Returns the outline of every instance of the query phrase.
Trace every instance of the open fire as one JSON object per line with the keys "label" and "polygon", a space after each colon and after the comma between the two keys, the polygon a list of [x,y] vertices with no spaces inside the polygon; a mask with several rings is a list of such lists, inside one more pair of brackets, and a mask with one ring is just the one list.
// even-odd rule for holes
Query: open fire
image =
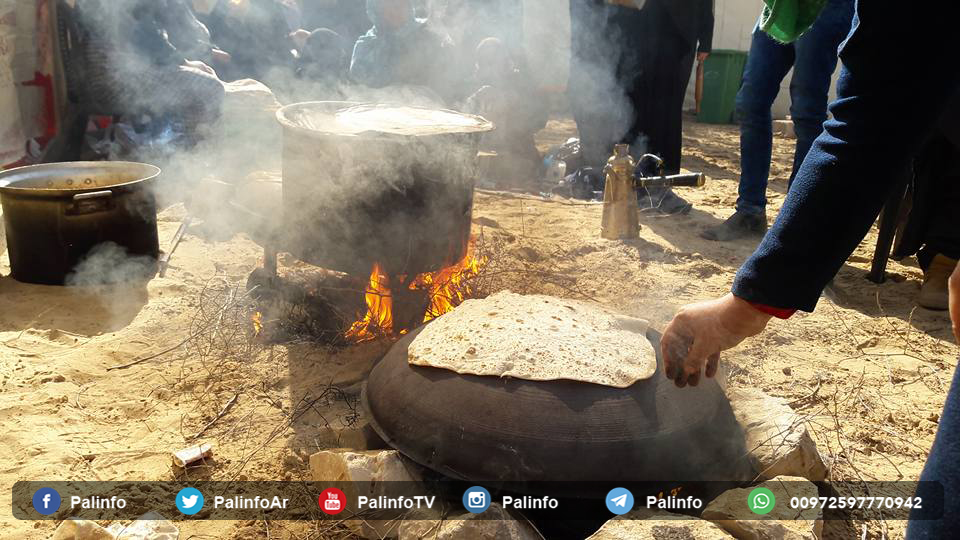
{"label": "open fire", "polygon": [[[353,323],[345,335],[346,339],[351,342],[364,342],[383,336],[402,335],[408,332],[405,328],[395,331],[395,298],[391,281],[414,293],[426,293],[427,305],[421,322],[427,322],[444,314],[475,294],[474,279],[478,276],[486,261],[485,257],[475,255],[472,244],[467,254],[459,263],[438,271],[417,275],[409,284],[405,276],[398,276],[393,279],[386,275],[379,264],[374,264],[366,290],[365,297],[367,311],[363,318]],[[398,295],[404,295],[402,290]]]}

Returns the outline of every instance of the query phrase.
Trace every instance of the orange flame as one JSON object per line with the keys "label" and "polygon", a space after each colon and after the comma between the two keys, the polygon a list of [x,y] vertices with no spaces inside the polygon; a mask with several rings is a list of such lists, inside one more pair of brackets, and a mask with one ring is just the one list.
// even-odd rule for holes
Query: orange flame
{"label": "orange flame", "polygon": [[430,303],[424,318],[422,322],[427,322],[452,310],[474,293],[469,281],[478,275],[486,259],[477,259],[469,253],[466,257],[455,265],[433,273],[427,273],[419,275],[410,286],[410,290],[421,289],[428,289]]}
{"label": "orange flame", "polygon": [[392,299],[388,278],[383,272],[379,263],[375,263],[372,270],[369,283],[366,289],[365,299],[367,307],[367,312],[363,319],[356,321],[346,333],[345,337],[349,340],[360,342],[374,339],[380,335],[392,333],[393,322],[392,307]]}
{"label": "orange flame", "polygon": [[[452,310],[475,293],[470,281],[477,276],[486,262],[486,257],[475,257],[471,251],[458,263],[442,270],[418,275],[409,286],[409,290],[427,290],[429,304],[422,322],[427,322]],[[365,296],[367,311],[363,318],[353,323],[344,336],[350,341],[359,342],[371,340],[381,336],[393,334],[393,300],[388,278],[383,272],[380,264],[374,264]],[[404,281],[401,275],[399,281]]]}
{"label": "orange flame", "polygon": [[254,337],[258,336],[262,333],[263,329],[263,316],[261,312],[258,311],[252,314],[251,319],[253,324],[254,332]]}

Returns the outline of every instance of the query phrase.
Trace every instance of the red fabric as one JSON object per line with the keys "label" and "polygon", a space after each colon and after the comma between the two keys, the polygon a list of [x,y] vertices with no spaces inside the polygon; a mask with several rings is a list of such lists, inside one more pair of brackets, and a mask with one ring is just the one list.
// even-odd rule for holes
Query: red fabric
{"label": "red fabric", "polygon": [[44,101],[41,121],[44,127],[44,136],[52,138],[57,135],[57,128],[55,108],[55,101],[52,76],[43,74],[36,71],[33,80],[23,82],[22,85],[42,88],[44,95]]}
{"label": "red fabric", "polygon": [[749,302],[752,307],[764,313],[780,319],[788,319],[798,310],[794,309],[778,308],[757,303]]}

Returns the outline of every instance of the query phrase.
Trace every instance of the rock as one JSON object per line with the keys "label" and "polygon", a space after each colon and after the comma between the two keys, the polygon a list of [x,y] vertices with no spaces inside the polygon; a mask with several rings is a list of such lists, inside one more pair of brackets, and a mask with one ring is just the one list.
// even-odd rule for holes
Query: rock
{"label": "rock", "polygon": [[475,217],[471,220],[474,224],[486,227],[495,228],[499,228],[500,226],[498,222],[492,219],[484,217]]}
{"label": "rock", "polygon": [[[788,502],[793,497],[818,497],[818,491],[815,485],[803,478],[786,476],[779,476],[758,486],[730,490],[722,494],[707,505],[702,513],[701,517],[718,525],[740,540],[817,540],[821,537],[823,525],[820,508],[801,510],[790,508]],[[769,514],[761,515],[754,514],[747,508],[747,500],[750,493],[756,487],[764,487],[773,492],[775,499],[775,507]]]}
{"label": "rock", "polygon": [[522,260],[530,262],[539,262],[545,259],[543,255],[535,249],[529,246],[521,246],[510,250],[512,255]]}
{"label": "rock", "polygon": [[116,540],[116,536],[111,532],[103,528],[96,523],[91,521],[71,518],[63,521],[55,531],[52,540]]}
{"label": "rock", "polygon": [[392,450],[360,451],[339,450],[320,451],[310,456],[310,467],[314,481],[333,482],[377,482],[422,481],[424,472],[421,467],[403,456],[399,452]]}
{"label": "rock", "polygon": [[609,520],[596,532],[586,540],[631,540],[638,539],[663,540],[731,540],[733,537],[718,526],[707,521],[665,512],[657,512],[646,509],[638,509],[624,515]]}
{"label": "rock", "polygon": [[750,388],[728,388],[727,392],[735,417],[745,432],[747,449],[760,479],[768,479],[783,475],[802,477],[812,481],[823,481],[826,477],[827,469],[815,443],[809,435],[804,420],[791,409],[785,400],[767,395],[758,390]]}
{"label": "rock", "polygon": [[162,515],[156,512],[151,511],[141,516],[131,524],[125,526],[120,524],[113,524],[108,529],[115,534],[117,540],[178,540],[179,536],[179,529]]}
{"label": "rock", "polygon": [[390,448],[376,432],[368,422],[356,427],[325,427],[316,436],[316,441],[322,446],[333,448],[360,450],[382,450]]}
{"label": "rock", "polygon": [[[419,482],[424,478],[425,470],[394,450],[364,451],[340,450],[320,451],[310,457],[310,467],[313,480],[323,482],[351,482],[341,487],[349,500],[356,500],[361,495],[376,497],[387,494],[390,482]],[[371,539],[394,538],[398,533],[400,520],[348,520],[344,522],[352,532],[362,537]]]}
{"label": "rock", "polygon": [[788,138],[796,138],[793,120],[787,119],[783,120],[774,120],[772,127],[773,133]]}
{"label": "rock", "polygon": [[480,516],[469,512],[439,520],[406,520],[399,526],[399,540],[457,540],[461,539],[494,540],[541,540],[542,537],[535,527],[526,520],[511,515],[497,503],[493,503],[483,514],[484,519],[476,519]]}

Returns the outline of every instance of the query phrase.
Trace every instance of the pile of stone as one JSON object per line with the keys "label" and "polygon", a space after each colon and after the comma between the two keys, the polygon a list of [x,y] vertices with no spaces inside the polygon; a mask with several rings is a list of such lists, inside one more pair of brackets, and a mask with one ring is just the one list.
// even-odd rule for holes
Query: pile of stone
{"label": "pile of stone", "polygon": [[173,524],[157,512],[149,512],[129,524],[114,523],[105,528],[92,521],[76,519],[65,519],[56,530],[51,540],[179,540],[179,529]]}

